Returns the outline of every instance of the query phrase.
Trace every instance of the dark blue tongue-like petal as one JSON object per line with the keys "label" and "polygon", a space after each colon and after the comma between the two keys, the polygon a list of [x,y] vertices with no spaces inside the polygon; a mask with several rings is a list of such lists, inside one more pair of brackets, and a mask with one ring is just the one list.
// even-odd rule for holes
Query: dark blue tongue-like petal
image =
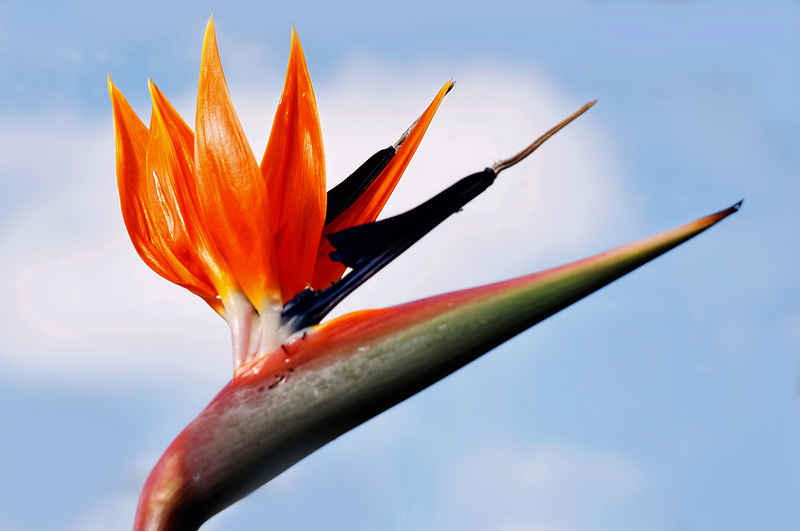
{"label": "dark blue tongue-like petal", "polygon": [[296,330],[318,323],[341,300],[442,222],[484,191],[493,183],[497,175],[492,169],[488,168],[483,171],[466,177],[419,206],[405,213],[383,220],[352,227],[327,236],[336,250],[329,256],[353,269],[346,276],[328,288],[320,291],[304,290],[285,305],[282,314],[284,325]]}
{"label": "dark blue tongue-like petal", "polygon": [[338,261],[355,270],[367,270],[376,271],[398,256],[435,227],[485,190],[493,183],[496,175],[492,170],[488,168],[482,172],[476,173],[464,178],[421,205],[405,213],[383,220],[357,226],[329,235],[329,240],[336,250],[330,254],[331,259]]}

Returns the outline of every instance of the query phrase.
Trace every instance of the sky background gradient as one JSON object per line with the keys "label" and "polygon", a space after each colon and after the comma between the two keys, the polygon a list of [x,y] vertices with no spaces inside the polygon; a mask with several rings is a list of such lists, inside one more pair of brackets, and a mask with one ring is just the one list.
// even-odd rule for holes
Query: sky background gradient
{"label": "sky background gradient", "polygon": [[586,102],[598,98],[596,106],[350,297],[335,314],[396,303],[533,272],[645,237],[745,200],[741,212],[681,247],[549,319],[418,395],[329,444],[203,527],[211,531],[352,529],[505,531],[696,530],[800,530],[800,208],[800,1],[648,1],[334,2],[133,2],[0,0],[0,280],[7,300],[0,310],[0,529],[7,531],[130,529],[141,484],[167,445],[231,377],[228,327],[197,298],[156,276],[138,259],[122,224],[115,184],[113,129],[105,75],[109,74],[146,123],[149,119],[149,76],[192,124],[204,25],[214,12],[221,56],[233,99],[257,156],[262,154],[282,85],[293,22],[303,42],[322,120],[329,181],[334,184],[374,152],[395,141],[451,76],[456,81],[385,213],[392,214],[414,206],[458,179],[515,152]]}

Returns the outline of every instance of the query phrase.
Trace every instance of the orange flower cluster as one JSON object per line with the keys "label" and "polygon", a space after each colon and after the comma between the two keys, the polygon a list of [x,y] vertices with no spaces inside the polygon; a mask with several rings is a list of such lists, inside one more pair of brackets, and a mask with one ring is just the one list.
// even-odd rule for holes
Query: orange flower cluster
{"label": "orange flower cluster", "polygon": [[115,126],[118,187],[125,226],[139,255],[156,273],[198,295],[230,323],[233,339],[234,367],[279,347],[287,332],[281,330],[280,314],[284,304],[304,288],[322,289],[341,278],[346,266],[328,258],[332,248],[326,236],[350,227],[375,221],[417,148],[437,108],[452,84],[444,85],[428,108],[397,146],[397,152],[361,196],[326,224],[326,185],[323,143],[315,97],[299,38],[292,29],[291,52],[283,91],[261,164],[257,162],[234,109],[221,66],[212,17],[207,26],[202,57],[194,133],[151,80],[150,85],[153,106],[149,129],[136,115],[120,91],[109,81]]}

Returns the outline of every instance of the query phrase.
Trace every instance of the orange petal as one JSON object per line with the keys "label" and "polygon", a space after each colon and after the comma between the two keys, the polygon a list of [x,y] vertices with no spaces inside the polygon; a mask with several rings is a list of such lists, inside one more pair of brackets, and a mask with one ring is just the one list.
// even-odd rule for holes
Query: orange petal
{"label": "orange petal", "polygon": [[166,277],[168,272],[165,266],[159,263],[150,248],[149,225],[143,202],[146,198],[145,160],[149,133],[147,128],[136,115],[123,95],[113,84],[109,78],[108,82],[114,118],[116,154],[117,181],[123,218],[124,222],[135,248],[145,262],[158,273]]}
{"label": "orange petal", "polygon": [[315,98],[299,37],[293,27],[291,52],[282,96],[274,120],[268,143],[260,168],[268,188],[272,205],[272,226],[275,233],[275,250],[280,259],[277,265],[283,301],[287,301],[311,282],[320,236],[324,225],[326,206],[325,170],[323,142]]}
{"label": "orange petal", "polygon": [[173,268],[183,279],[182,285],[206,298],[203,294],[210,294],[218,305],[216,295],[230,286],[231,282],[224,260],[216,253],[206,234],[197,212],[194,173],[193,132],[155,85],[151,81],[150,86],[153,105],[146,169],[148,182],[151,220],[165,252],[174,262]]}
{"label": "orange petal", "polygon": [[154,221],[154,213],[151,207],[146,166],[146,152],[149,141],[149,132],[147,128],[136,115],[125,98],[109,79],[109,86],[114,116],[115,128],[118,187],[124,222],[136,251],[147,265],[163,278],[186,288],[200,296],[217,311],[222,310],[213,290],[193,276],[175,259],[171,250],[165,245],[158,226]]}
{"label": "orange petal", "polygon": [[318,251],[312,284],[315,290],[327,288],[333,282],[339,280],[346,269],[344,265],[329,258],[329,253],[335,251],[327,239],[328,235],[354,226],[375,221],[389,198],[411,160],[443,98],[450,91],[454,84],[451,80],[443,86],[398,149],[396,154],[386,167],[360,198],[324,228]]}
{"label": "orange petal", "polygon": [[211,239],[230,267],[233,275],[253,304],[260,310],[272,298],[279,296],[279,287],[275,266],[272,221],[267,189],[233,106],[220,63],[212,18],[208,23],[203,50],[197,104],[195,142],[195,155],[199,214],[204,221]]}
{"label": "orange petal", "polygon": [[113,84],[109,78],[108,82],[114,118],[115,134],[117,182],[123,218],[125,225],[135,249],[146,264],[157,273],[170,281],[177,282],[179,279],[168,260],[164,259],[162,251],[153,241],[154,228],[152,226],[149,205],[146,172],[146,152],[149,139],[149,132],[147,128],[136,115],[123,95]]}

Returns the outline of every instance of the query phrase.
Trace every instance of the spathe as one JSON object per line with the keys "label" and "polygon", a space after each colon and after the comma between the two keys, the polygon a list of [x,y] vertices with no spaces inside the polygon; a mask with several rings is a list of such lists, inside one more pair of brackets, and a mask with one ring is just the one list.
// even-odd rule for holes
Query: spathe
{"label": "spathe", "polygon": [[350,314],[299,333],[271,354],[241,367],[236,376],[170,446],[149,477],[140,501],[135,530],[197,529],[207,519],[259,487],[329,441],[432,384],[519,333],[693,237],[738,210],[740,202],[727,209],[666,232],[568,265],[496,284],[446,294],[390,308]]}

